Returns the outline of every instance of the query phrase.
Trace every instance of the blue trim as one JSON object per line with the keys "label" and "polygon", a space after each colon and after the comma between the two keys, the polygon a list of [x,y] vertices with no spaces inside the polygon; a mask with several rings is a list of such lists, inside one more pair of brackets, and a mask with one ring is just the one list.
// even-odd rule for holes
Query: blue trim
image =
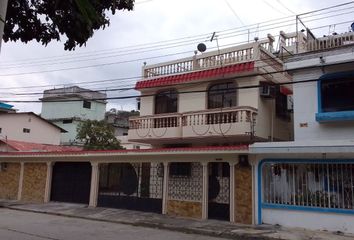
{"label": "blue trim", "polygon": [[332,213],[347,214],[352,215],[354,214],[354,210],[348,209],[343,209],[327,208],[311,207],[303,206],[299,206],[280,204],[276,204],[262,203],[262,208],[273,209],[293,210],[304,211],[315,212],[328,213]]}
{"label": "blue trim", "polygon": [[340,213],[349,214],[354,214],[354,210],[335,209],[323,208],[307,207],[297,206],[278,204],[268,204],[262,203],[262,168],[265,163],[320,163],[324,164],[329,163],[329,164],[338,163],[354,163],[354,159],[262,159],[258,165],[258,174],[257,178],[258,186],[258,219],[257,223],[262,225],[262,208],[273,208],[291,210],[311,211],[322,212]]}
{"label": "blue trim", "polygon": [[341,111],[337,112],[322,112],[316,113],[316,121],[320,122],[324,122],[341,121],[347,121],[354,120],[354,111]]}
{"label": "blue trim", "polygon": [[8,104],[0,102],[0,108],[6,109],[10,109],[14,107],[13,105]]}
{"label": "blue trim", "polygon": [[322,106],[322,102],[321,87],[322,81],[330,80],[334,80],[340,78],[354,78],[354,71],[347,71],[345,72],[337,72],[325,74],[321,76],[317,82],[317,92],[318,108],[318,112],[316,115],[316,121],[320,122],[343,121],[354,120],[354,111],[331,112],[323,112]]}

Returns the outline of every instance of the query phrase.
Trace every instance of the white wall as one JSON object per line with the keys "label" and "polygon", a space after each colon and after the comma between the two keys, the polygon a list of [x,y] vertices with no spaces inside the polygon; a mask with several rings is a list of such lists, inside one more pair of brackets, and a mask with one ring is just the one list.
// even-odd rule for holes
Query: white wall
{"label": "white wall", "polygon": [[306,211],[282,210],[276,209],[262,209],[262,215],[263,223],[270,224],[278,224],[282,226],[289,227],[293,227],[304,228],[314,230],[341,231],[348,233],[354,233],[354,215],[331,213],[308,212]]}
{"label": "white wall", "polygon": [[[1,135],[3,136],[7,136],[8,139],[13,140],[29,142],[46,144],[50,144],[59,145],[61,133],[59,129],[31,114],[0,114],[0,128],[2,128]],[[22,128],[26,128],[30,129],[30,133],[24,133]]]}
{"label": "white wall", "polygon": [[[293,84],[294,99],[294,127],[295,141],[308,140],[323,140],[354,139],[354,121],[342,121],[327,123],[320,123],[316,121],[315,116],[318,111],[318,105],[317,82],[308,82],[310,83]],[[309,70],[304,70],[300,73],[294,73],[294,81],[300,81],[306,79],[317,79],[324,74],[321,69],[313,69]],[[339,71],[345,71],[345,69],[329,69],[325,72],[327,73],[334,70]]]}

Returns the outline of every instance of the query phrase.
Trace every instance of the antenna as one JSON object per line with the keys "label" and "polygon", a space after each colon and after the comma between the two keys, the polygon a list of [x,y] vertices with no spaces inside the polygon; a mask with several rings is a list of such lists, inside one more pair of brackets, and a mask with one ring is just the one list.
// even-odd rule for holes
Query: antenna
{"label": "antenna", "polygon": [[212,36],[210,40],[211,43],[213,41],[216,34],[216,32],[213,32]]}

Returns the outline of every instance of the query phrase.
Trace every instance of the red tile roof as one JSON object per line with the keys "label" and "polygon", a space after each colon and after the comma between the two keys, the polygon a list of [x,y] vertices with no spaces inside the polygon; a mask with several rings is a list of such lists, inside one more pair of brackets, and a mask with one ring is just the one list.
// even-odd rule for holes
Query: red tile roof
{"label": "red tile roof", "polygon": [[198,152],[221,151],[248,151],[248,145],[237,145],[235,146],[211,146],[193,147],[171,148],[165,148],[145,149],[141,149],[119,150],[93,150],[87,151],[68,150],[48,152],[6,152],[0,153],[0,155],[46,155],[50,154],[61,155],[77,155],[98,154],[102,154],[127,153],[151,153],[174,152]]}
{"label": "red tile roof", "polygon": [[188,82],[195,81],[207,78],[215,77],[227,74],[250,71],[254,70],[254,61],[250,62],[242,63],[211,69],[198,71],[181,74],[167,76],[146,80],[138,81],[136,84],[135,89],[139,89],[165,86],[177,84]]}
{"label": "red tile roof", "polygon": [[2,143],[6,144],[17,151],[22,152],[64,152],[71,151],[69,152],[77,151],[81,151],[82,149],[81,147],[71,146],[52,145],[48,144],[43,144],[27,142],[22,141],[10,140],[0,140],[0,143]]}

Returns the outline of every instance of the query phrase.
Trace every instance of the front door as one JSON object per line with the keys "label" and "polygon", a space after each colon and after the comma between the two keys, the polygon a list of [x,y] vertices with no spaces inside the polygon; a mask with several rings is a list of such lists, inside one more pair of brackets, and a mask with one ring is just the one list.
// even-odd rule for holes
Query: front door
{"label": "front door", "polygon": [[229,220],[230,213],[230,168],[228,163],[222,162],[213,162],[209,164],[209,174],[208,197],[208,218],[213,219],[225,220]]}

